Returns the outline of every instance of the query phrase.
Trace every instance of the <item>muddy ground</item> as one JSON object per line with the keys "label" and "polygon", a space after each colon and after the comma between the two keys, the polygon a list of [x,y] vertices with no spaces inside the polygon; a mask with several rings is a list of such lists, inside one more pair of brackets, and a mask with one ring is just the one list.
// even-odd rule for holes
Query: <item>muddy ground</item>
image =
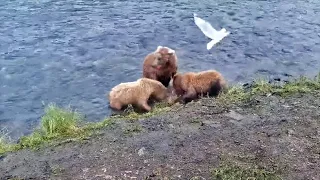
{"label": "muddy ground", "polygon": [[189,179],[196,176],[206,179],[212,179],[210,170],[225,162],[229,162],[243,166],[255,165],[277,173],[284,179],[293,180],[319,179],[320,175],[320,93],[313,94],[295,95],[288,98],[283,98],[275,96],[263,97],[257,97],[253,100],[233,107],[223,108],[217,105],[214,99],[203,99],[197,102],[193,102],[185,106],[177,106],[170,111],[151,118],[132,121],[121,121],[103,130],[101,134],[84,141],[63,143],[57,146],[45,148],[37,151],[25,150],[8,154],[0,159],[0,173],[2,180],[15,177],[26,179],[126,179],[162,179],[166,177],[170,179]]}

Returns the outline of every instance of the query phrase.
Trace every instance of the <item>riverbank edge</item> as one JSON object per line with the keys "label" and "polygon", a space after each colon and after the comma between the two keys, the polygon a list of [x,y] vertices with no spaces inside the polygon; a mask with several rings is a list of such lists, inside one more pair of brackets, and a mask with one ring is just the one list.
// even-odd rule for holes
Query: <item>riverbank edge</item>
{"label": "riverbank edge", "polygon": [[[29,135],[21,137],[17,143],[7,142],[5,136],[0,136],[0,156],[23,149],[28,148],[36,150],[45,147],[73,141],[81,141],[93,136],[99,134],[99,131],[114,124],[118,121],[122,121],[126,120],[133,121],[138,120],[143,118],[146,119],[168,111],[173,108],[167,104],[157,103],[149,113],[139,113],[135,112],[130,108],[120,115],[111,116],[97,123],[83,123],[85,122],[82,114],[69,108],[64,108],[58,107],[54,104],[49,104],[45,111],[45,113],[40,122],[39,127],[35,128],[34,132]],[[320,90],[320,71],[319,74],[313,78],[308,78],[304,76],[301,76],[285,82],[277,80],[273,81],[265,79],[258,79],[249,84],[249,83],[243,85],[237,84],[230,85],[227,91],[219,95],[216,99],[219,105],[223,107],[235,106],[239,103],[251,100],[254,96],[264,96],[277,95],[285,97],[289,97],[294,94],[301,93],[311,93]]]}

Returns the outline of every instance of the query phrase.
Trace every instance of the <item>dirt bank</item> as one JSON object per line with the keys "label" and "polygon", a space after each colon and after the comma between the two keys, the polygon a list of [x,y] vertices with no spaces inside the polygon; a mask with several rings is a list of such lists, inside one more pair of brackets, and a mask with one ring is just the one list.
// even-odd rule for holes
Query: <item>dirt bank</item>
{"label": "dirt bank", "polygon": [[[232,164],[242,168],[257,166],[289,180],[298,179],[319,179],[320,175],[320,92],[300,94],[284,98],[277,96],[257,96],[249,101],[232,106],[224,107],[218,106],[214,99],[205,99],[182,106],[175,106],[169,111],[151,118],[128,121],[118,121],[113,125],[102,130],[100,134],[79,142],[68,142],[34,151],[26,149],[3,156],[0,161],[0,175],[2,179],[14,178],[29,179],[154,179],[210,179],[219,175],[213,175],[212,170],[222,164]],[[220,169],[221,174],[228,173]]]}

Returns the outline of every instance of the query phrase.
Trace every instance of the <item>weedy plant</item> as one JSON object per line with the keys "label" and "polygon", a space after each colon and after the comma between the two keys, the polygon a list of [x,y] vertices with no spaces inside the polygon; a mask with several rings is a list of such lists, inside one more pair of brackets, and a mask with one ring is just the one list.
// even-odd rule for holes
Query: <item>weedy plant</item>
{"label": "weedy plant", "polygon": [[277,175],[273,172],[269,172],[263,169],[261,169],[254,167],[246,168],[229,164],[224,164],[212,170],[211,169],[212,179],[219,180],[252,180],[281,180],[281,177]]}

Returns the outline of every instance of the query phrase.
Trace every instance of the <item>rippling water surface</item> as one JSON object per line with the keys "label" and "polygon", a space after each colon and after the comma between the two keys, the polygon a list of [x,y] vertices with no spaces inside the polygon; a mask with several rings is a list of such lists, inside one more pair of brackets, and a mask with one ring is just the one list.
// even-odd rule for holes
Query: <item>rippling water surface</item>
{"label": "rippling water surface", "polygon": [[[237,0],[203,0],[193,1],[183,0],[149,1],[101,0],[92,1],[82,0],[65,1],[61,0],[33,0],[23,1],[0,1],[0,127],[7,127],[16,136],[20,136],[31,131],[39,122],[45,104],[52,102],[65,106],[70,104],[86,115],[88,121],[98,121],[109,115],[108,102],[105,95],[111,88],[121,82],[128,81],[134,81],[142,75],[142,63],[144,56],[155,49],[159,44],[176,49],[179,60],[179,71],[199,71],[209,69],[216,69],[222,72],[230,82],[241,82],[248,81],[257,75],[264,75],[283,78],[290,76],[297,76],[301,74],[311,76],[316,75],[320,66],[320,0],[257,0],[253,1]],[[194,12],[218,29],[224,27],[232,33],[210,51],[206,51],[206,45],[209,41],[194,24],[192,15]]]}

